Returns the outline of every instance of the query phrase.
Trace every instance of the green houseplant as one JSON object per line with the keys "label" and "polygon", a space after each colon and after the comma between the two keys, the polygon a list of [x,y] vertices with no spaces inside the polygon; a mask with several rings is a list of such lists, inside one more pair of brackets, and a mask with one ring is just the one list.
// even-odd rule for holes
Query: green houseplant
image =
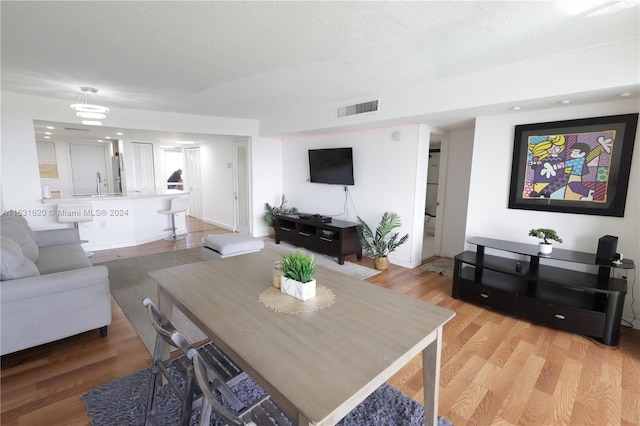
{"label": "green houseplant", "polygon": [[285,206],[287,202],[284,193],[281,198],[281,204],[278,206],[272,206],[268,203],[264,204],[265,212],[264,219],[266,224],[271,227],[275,228],[276,220],[276,215],[281,214],[289,214],[298,212],[297,208],[293,207],[289,208]]}
{"label": "green houseplant", "polygon": [[306,300],[316,296],[316,282],[314,276],[316,272],[317,266],[313,255],[298,250],[295,252],[283,255],[280,261],[280,265],[283,275],[281,279],[281,291],[302,300]]}
{"label": "green houseplant", "polygon": [[367,255],[374,258],[374,266],[380,270],[388,268],[389,262],[387,255],[396,250],[396,248],[405,243],[410,235],[406,234],[400,238],[399,232],[391,232],[402,225],[398,214],[393,212],[385,212],[380,220],[374,233],[367,223],[361,217],[357,217],[358,223],[360,224],[359,233],[360,240],[362,247]]}
{"label": "green houseplant", "polygon": [[531,229],[528,235],[544,240],[539,243],[539,253],[547,255],[552,252],[552,243],[549,241],[556,241],[562,244],[563,240],[557,233],[555,230],[546,228],[539,228],[535,229]]}

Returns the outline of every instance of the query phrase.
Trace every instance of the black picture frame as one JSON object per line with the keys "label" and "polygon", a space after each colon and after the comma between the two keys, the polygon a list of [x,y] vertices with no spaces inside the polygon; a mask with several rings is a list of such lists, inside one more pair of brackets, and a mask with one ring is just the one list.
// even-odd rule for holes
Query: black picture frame
{"label": "black picture frame", "polygon": [[521,125],[515,126],[514,145],[508,208],[513,209],[533,210],[607,216],[624,217],[627,192],[638,118],[638,113]]}

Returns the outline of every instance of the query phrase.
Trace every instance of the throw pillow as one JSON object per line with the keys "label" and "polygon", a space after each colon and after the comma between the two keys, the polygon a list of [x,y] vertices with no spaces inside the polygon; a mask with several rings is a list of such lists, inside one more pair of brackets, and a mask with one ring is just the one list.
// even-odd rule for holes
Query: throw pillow
{"label": "throw pillow", "polygon": [[23,252],[19,245],[14,241],[4,236],[0,236],[0,261],[1,265],[0,270],[0,280],[4,281],[9,280],[39,275],[39,271],[34,263],[23,255]]}
{"label": "throw pillow", "polygon": [[25,257],[34,262],[37,260],[39,253],[39,249],[35,240],[29,232],[30,228],[21,221],[17,219],[21,217],[10,218],[13,218],[9,220],[3,219],[2,222],[2,226],[0,229],[0,235],[7,237],[17,243],[23,251]]}

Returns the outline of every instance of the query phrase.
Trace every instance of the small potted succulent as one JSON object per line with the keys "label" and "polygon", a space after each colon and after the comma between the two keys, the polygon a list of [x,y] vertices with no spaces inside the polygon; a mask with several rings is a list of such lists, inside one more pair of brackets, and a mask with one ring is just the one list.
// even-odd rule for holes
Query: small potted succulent
{"label": "small potted succulent", "polygon": [[280,267],[282,271],[281,284],[281,291],[301,300],[307,300],[316,296],[316,281],[314,277],[317,267],[315,260],[313,255],[298,250],[295,252],[283,255],[280,263]]}
{"label": "small potted succulent", "polygon": [[551,229],[541,228],[536,229],[531,229],[528,235],[544,240],[539,243],[539,253],[545,255],[549,255],[552,251],[553,247],[551,241],[556,241],[562,243],[563,241],[558,235],[555,230]]}

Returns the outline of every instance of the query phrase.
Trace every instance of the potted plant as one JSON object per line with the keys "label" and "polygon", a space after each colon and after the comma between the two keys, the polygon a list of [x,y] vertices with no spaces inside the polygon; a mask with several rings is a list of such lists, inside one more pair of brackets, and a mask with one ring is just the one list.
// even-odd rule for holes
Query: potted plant
{"label": "potted plant", "polygon": [[268,203],[264,203],[265,211],[264,219],[266,224],[271,227],[275,228],[276,220],[276,215],[281,214],[286,214],[297,213],[298,211],[296,207],[289,208],[285,207],[287,201],[283,193],[280,206],[272,206]]}
{"label": "potted plant", "polygon": [[357,219],[360,225],[359,232],[360,241],[363,249],[368,256],[374,257],[374,265],[376,269],[381,270],[388,269],[389,263],[388,254],[392,252],[398,247],[403,244],[408,240],[408,233],[401,237],[398,232],[391,232],[402,225],[398,213],[390,212],[385,212],[382,217],[374,233],[364,220],[358,216]]}
{"label": "potted plant", "polygon": [[316,293],[316,281],[314,277],[317,267],[315,260],[313,255],[298,250],[295,252],[283,255],[280,263],[280,267],[282,271],[281,284],[281,291],[301,300],[306,300],[315,297]]}
{"label": "potted plant", "polygon": [[536,229],[531,229],[528,235],[544,240],[539,243],[539,254],[547,255],[551,253],[553,247],[551,241],[556,241],[562,243],[562,239],[558,235],[555,230],[551,229],[541,228]]}

